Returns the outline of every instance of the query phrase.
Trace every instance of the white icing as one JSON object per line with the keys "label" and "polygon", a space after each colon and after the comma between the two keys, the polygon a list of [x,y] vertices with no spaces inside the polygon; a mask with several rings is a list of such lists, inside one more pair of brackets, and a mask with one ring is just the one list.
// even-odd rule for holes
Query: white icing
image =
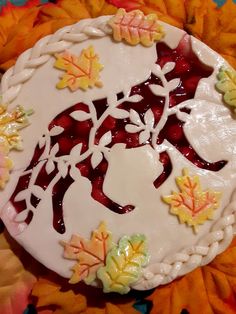
{"label": "white icing", "polygon": [[[68,241],[74,232],[89,239],[92,230],[96,229],[102,220],[106,221],[115,241],[125,234],[142,233],[147,237],[151,259],[139,283],[134,286],[139,289],[147,289],[174,279],[178,275],[183,274],[204,263],[209,261],[230,242],[234,220],[231,216],[235,207],[231,205],[226,209],[236,185],[236,152],[235,147],[236,127],[228,109],[221,105],[221,96],[214,91],[215,77],[220,66],[224,63],[223,59],[197,40],[192,38],[193,49],[202,61],[214,67],[214,73],[209,77],[200,81],[194,100],[188,101],[173,108],[168,108],[170,92],[178,86],[179,82],[178,78],[168,83],[164,75],[176,67],[173,62],[167,63],[162,70],[156,64],[156,47],[145,48],[139,45],[134,48],[123,43],[114,43],[109,36],[104,37],[110,30],[103,32],[99,29],[97,33],[101,38],[90,38],[83,42],[67,45],[66,40],[60,44],[71,52],[77,54],[92,44],[104,67],[101,73],[102,88],[95,88],[85,92],[80,90],[73,93],[66,89],[58,91],[55,87],[62,72],[52,67],[56,59],[52,56],[44,55],[45,63],[35,70],[28,70],[22,74],[23,86],[14,86],[14,79],[10,77],[21,68],[21,64],[30,54],[37,55],[37,49],[45,39],[32,51],[27,51],[17,63],[15,68],[5,74],[2,87],[4,99],[17,97],[11,102],[10,107],[20,104],[33,109],[35,113],[31,118],[31,126],[21,131],[24,141],[24,151],[20,153],[12,152],[11,157],[16,165],[6,189],[1,193],[0,208],[2,208],[1,216],[11,234],[34,256],[45,265],[65,277],[70,277],[73,262],[62,258],[63,249],[59,241]],[[189,168],[190,174],[198,175],[204,189],[210,189],[223,192],[220,206],[215,212],[213,221],[208,221],[201,225],[196,236],[188,226],[179,223],[177,217],[169,214],[169,207],[161,201],[161,197],[177,190],[175,179],[185,167]],[[57,143],[50,151],[50,138],[64,132],[63,128],[57,127],[48,132],[47,128],[49,123],[56,115],[79,101],[89,105],[90,112],[74,111],[71,115],[75,120],[82,121],[91,118],[93,122],[93,128],[90,135],[88,152],[81,154],[81,145],[75,146],[68,156],[56,157],[58,147]],[[166,141],[161,145],[156,145],[156,138],[170,115],[174,113],[186,122],[184,126],[185,134],[199,155],[209,161],[227,160],[228,164],[218,172],[207,171],[196,167]],[[150,86],[152,93],[165,97],[164,112],[158,124],[154,125],[152,112],[147,110],[142,120],[136,111],[116,108],[127,99],[131,87],[146,80],[152,72],[160,78],[163,86],[155,85]],[[91,155],[93,169],[99,164],[104,156],[109,164],[103,187],[105,194],[120,205],[130,204],[136,206],[132,212],[122,215],[114,213],[91,197],[91,184],[89,180],[81,176],[75,164]],[[130,118],[131,123],[125,127],[129,133],[140,131],[139,142],[144,144],[150,137],[153,148],[149,145],[127,150],[122,144],[114,145],[111,149],[107,148],[111,141],[111,132],[104,134],[97,146],[93,144],[95,132],[109,114],[117,119]],[[28,189],[19,193],[15,199],[26,199],[27,209],[17,216],[14,207],[8,201],[20,176],[28,165],[38,142],[41,147],[46,146],[40,162],[33,170]],[[52,225],[53,216],[51,195],[54,184],[67,174],[70,165],[70,174],[74,181],[67,191],[63,200],[63,210],[66,232],[62,235],[56,232]],[[168,150],[173,166],[173,172],[158,190],[154,187],[153,182],[161,173],[163,168],[159,160],[159,152]],[[45,192],[34,183],[41,168],[46,162],[46,172],[51,174],[57,162],[59,171]],[[185,33],[162,22],[166,35],[164,40],[171,48],[175,48]],[[68,39],[78,35],[92,21],[88,20],[71,27],[59,31]],[[98,120],[92,100],[108,97],[108,108]],[[36,209],[30,203],[31,191],[42,200]],[[33,211],[33,219],[28,226],[22,222],[29,210]],[[118,102],[114,95],[122,91],[125,98]],[[179,110],[184,107],[191,108],[191,115],[185,114]],[[104,23],[108,18],[104,17],[97,20]],[[218,244],[226,233],[224,244]],[[55,52],[61,50],[59,42]],[[219,225],[218,229],[214,229],[215,221]],[[134,97],[132,101],[137,102],[141,99]],[[7,88],[8,80],[12,85]]]}

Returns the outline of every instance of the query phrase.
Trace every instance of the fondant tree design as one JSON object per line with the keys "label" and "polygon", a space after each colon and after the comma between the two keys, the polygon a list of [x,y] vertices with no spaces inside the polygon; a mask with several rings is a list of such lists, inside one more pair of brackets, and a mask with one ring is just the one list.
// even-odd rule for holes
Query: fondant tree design
{"label": "fondant tree design", "polygon": [[186,158],[198,167],[217,172],[225,166],[226,161],[222,160],[214,163],[203,160],[195,151],[185,136],[183,128],[184,121],[180,118],[191,113],[191,109],[186,101],[193,98],[200,79],[208,77],[212,74],[213,70],[200,62],[191,49],[191,42],[189,37],[185,36],[177,48],[173,50],[163,43],[157,43],[156,47],[158,56],[157,61],[148,80],[133,87],[126,95],[120,93],[110,98],[99,99],[89,103],[78,103],[58,115],[50,124],[47,133],[40,139],[30,164],[20,178],[11,200],[18,212],[25,211],[24,221],[29,223],[33,217],[33,211],[38,205],[46,189],[52,188],[52,198],[54,219],[53,224],[56,231],[60,233],[65,233],[62,204],[65,193],[79,174],[91,180],[92,188],[92,197],[114,212],[123,214],[135,209],[132,204],[121,206],[110,199],[105,195],[102,188],[108,165],[107,154],[112,146],[118,143],[124,143],[128,149],[150,144],[157,153],[157,157],[163,165],[163,172],[153,183],[156,189],[167,179],[172,170],[172,164],[165,145],[162,145],[164,141],[169,143],[174,147]]}

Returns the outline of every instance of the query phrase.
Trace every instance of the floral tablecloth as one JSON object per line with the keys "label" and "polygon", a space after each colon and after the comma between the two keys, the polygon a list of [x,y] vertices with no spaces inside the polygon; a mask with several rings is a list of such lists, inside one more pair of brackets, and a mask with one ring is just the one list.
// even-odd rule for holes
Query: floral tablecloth
{"label": "floral tablecloth", "polygon": [[[159,314],[202,313],[206,314],[217,313],[236,314],[236,240],[234,240],[229,248],[209,265],[199,268],[185,276],[167,285],[145,292],[132,292],[125,296],[121,296],[113,294],[105,295],[98,289],[81,284],[74,286],[69,285],[66,280],[49,271],[38,263],[13,241],[6,231],[2,223],[0,223],[0,314],[28,314],[32,313],[47,314],[55,313],[60,314],[131,314],[144,313]],[[76,22],[80,19],[115,13],[119,7],[123,7],[127,10],[140,9],[146,14],[155,12],[162,20],[183,29],[197,37],[224,56],[232,66],[236,69],[236,5],[233,1],[229,0],[220,8],[211,0],[106,0],[69,0],[45,1],[31,0],[33,1],[24,1],[24,5],[18,1],[0,1],[0,73],[4,73],[9,67],[13,65],[17,57],[25,50],[33,46],[38,39],[53,32],[62,27]],[[218,0],[218,4],[225,2]]]}

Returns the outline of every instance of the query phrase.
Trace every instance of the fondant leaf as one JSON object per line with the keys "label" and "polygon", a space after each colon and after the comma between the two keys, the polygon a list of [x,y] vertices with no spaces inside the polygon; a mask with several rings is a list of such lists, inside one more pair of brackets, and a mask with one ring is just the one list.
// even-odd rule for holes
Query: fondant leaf
{"label": "fondant leaf", "polygon": [[103,292],[117,292],[121,294],[125,294],[130,290],[129,286],[133,283],[138,280],[141,273],[142,267],[147,264],[149,258],[147,252],[147,248],[146,239],[144,235],[137,234],[130,237],[124,236],[119,242],[118,247],[114,247],[108,254],[106,260],[106,265],[98,269],[97,276],[102,281],[103,285]]}
{"label": "fondant leaf", "polygon": [[20,222],[25,222],[26,218],[27,219],[29,212],[29,211],[30,210],[26,209],[17,214],[14,220],[15,222],[22,223]]}
{"label": "fondant leaf", "polygon": [[49,135],[52,136],[57,136],[61,134],[64,130],[64,128],[60,126],[55,126],[49,131]]}
{"label": "fondant leaf", "polygon": [[46,138],[44,135],[40,137],[38,144],[40,149],[44,147],[46,143]]}
{"label": "fondant leaf", "polygon": [[116,108],[114,108],[111,113],[111,116],[117,119],[124,119],[129,117],[129,112],[127,110]]}
{"label": "fondant leaf", "polygon": [[153,128],[155,120],[155,118],[152,110],[150,109],[148,109],[145,114],[144,116],[144,120],[145,124],[151,128]]}
{"label": "fondant leaf", "polygon": [[129,97],[128,100],[129,102],[133,102],[133,103],[141,101],[143,98],[141,95],[133,95]]}
{"label": "fondant leaf", "polygon": [[80,156],[82,147],[82,143],[80,143],[76,145],[71,149],[70,154],[71,157],[76,159],[77,158]]}
{"label": "fondant leaf", "polygon": [[81,110],[76,110],[78,111],[75,111],[71,113],[70,114],[71,117],[78,121],[83,121],[87,120],[91,118],[90,114]]}
{"label": "fondant leaf", "polygon": [[130,124],[126,124],[128,125],[125,125],[125,130],[130,133],[135,133],[139,131],[140,131],[140,127],[135,125]]}
{"label": "fondant leaf", "polygon": [[150,136],[150,132],[147,130],[145,130],[141,132],[139,136],[139,143],[142,144],[146,142],[149,138]]}
{"label": "fondant leaf", "polygon": [[15,196],[14,201],[15,202],[19,202],[25,199],[26,199],[28,191],[28,189],[25,189],[21,191]]}
{"label": "fondant leaf", "polygon": [[153,94],[157,96],[160,96],[165,97],[167,95],[167,91],[163,86],[154,84],[150,84],[149,87]]}
{"label": "fondant leaf", "polygon": [[176,62],[168,62],[163,66],[162,71],[165,75],[166,74],[170,72],[174,69],[176,64],[174,63]]}
{"label": "fondant leaf", "polygon": [[95,151],[92,155],[91,160],[91,164],[93,169],[95,169],[101,162],[103,158],[103,154],[99,151]]}
{"label": "fondant leaf", "polygon": [[180,83],[180,79],[179,78],[175,78],[177,79],[174,79],[168,82],[166,87],[167,87],[168,90],[171,91],[177,88]]}
{"label": "fondant leaf", "polygon": [[112,136],[111,131],[108,131],[108,132],[104,134],[101,138],[99,142],[99,146],[100,145],[104,147],[110,144],[112,140]]}
{"label": "fondant leaf", "polygon": [[28,117],[32,112],[31,111],[27,112],[22,108],[24,107],[18,106],[11,111],[7,111],[7,107],[4,105],[0,105],[0,141],[2,142],[6,140],[9,146],[9,150],[11,149],[22,150],[22,141],[21,137],[19,133],[19,130],[25,127],[29,124]]}
{"label": "fondant leaf", "polygon": [[130,121],[135,124],[138,125],[142,124],[140,117],[138,113],[138,112],[133,109],[131,109],[130,112]]}
{"label": "fondant leaf", "polygon": [[53,157],[58,153],[59,149],[59,144],[57,143],[51,148],[50,155],[50,156],[54,156]]}
{"label": "fondant leaf", "polygon": [[36,197],[40,199],[42,199],[44,194],[44,191],[42,187],[41,189],[41,187],[37,185],[33,185],[31,189],[32,194]]}
{"label": "fondant leaf", "polygon": [[164,202],[170,205],[170,212],[178,216],[181,223],[186,223],[190,226],[192,226],[195,232],[198,224],[202,224],[208,219],[212,219],[215,209],[219,207],[219,201],[221,194],[220,192],[211,191],[211,190],[202,191],[200,181],[198,176],[189,176],[187,169],[183,169],[183,176],[177,177],[176,182],[179,188],[180,192],[173,192],[172,195],[163,197]]}
{"label": "fondant leaf", "polygon": [[55,55],[57,59],[55,63],[54,62],[54,67],[66,71],[59,83],[57,84],[57,88],[61,89],[67,87],[72,91],[79,89],[86,90],[90,87],[95,87],[93,86],[101,87],[102,84],[99,79],[99,74],[103,67],[99,62],[99,58],[97,54],[95,54],[94,49],[92,45],[81,52],[80,56],[73,55],[68,51],[63,52],[65,53]]}
{"label": "fondant leaf", "polygon": [[50,159],[49,159],[46,164],[45,171],[46,169],[46,172],[48,175],[54,171],[55,167],[55,163]]}
{"label": "fondant leaf", "polygon": [[10,175],[10,171],[13,167],[13,163],[8,156],[9,151],[9,147],[8,143],[5,139],[1,139],[1,136],[0,139],[0,189],[2,189],[5,187],[6,183],[9,179]]}
{"label": "fondant leaf", "polygon": [[226,104],[229,104],[227,105],[232,106],[236,111],[236,71],[232,69],[227,69],[223,67],[222,67],[219,72],[217,78],[218,78],[218,82],[216,84],[216,88],[223,94],[223,98]]}
{"label": "fondant leaf", "polygon": [[159,41],[164,35],[162,28],[158,22],[156,14],[150,14],[146,16],[141,11],[137,10],[132,11],[128,13],[123,9],[119,9],[115,16],[109,21],[109,25],[113,28],[113,36],[116,41],[122,41],[123,38],[127,43],[132,45],[136,45],[140,43],[146,46],[151,46],[155,41]]}
{"label": "fondant leaf", "polygon": [[87,240],[82,237],[78,235],[73,235],[69,243],[62,243],[64,247],[64,257],[74,260],[77,260],[77,262],[72,269],[73,270],[73,274],[70,280],[70,283],[76,283],[83,280],[87,283],[91,283],[95,279],[97,270],[104,265],[107,253],[111,249],[113,245],[110,232],[107,231],[105,223],[101,223],[98,229],[93,232],[90,240]]}
{"label": "fondant leaf", "polygon": [[62,178],[65,178],[68,172],[68,167],[64,161],[63,160],[59,160],[58,165],[57,163],[59,173],[61,174]]}

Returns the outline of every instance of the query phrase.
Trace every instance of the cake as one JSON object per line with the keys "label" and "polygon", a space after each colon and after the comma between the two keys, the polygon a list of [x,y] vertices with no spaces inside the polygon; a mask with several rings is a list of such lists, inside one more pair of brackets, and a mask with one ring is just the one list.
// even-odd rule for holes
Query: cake
{"label": "cake", "polygon": [[39,40],[37,44],[19,57],[15,65],[4,74],[1,83],[0,130],[0,216],[12,237],[42,264],[75,284],[82,280],[89,284],[102,287],[104,292],[128,293],[130,289],[146,290],[171,281],[210,261],[231,243],[235,227],[236,149],[236,122],[234,116],[235,99],[233,85],[236,74],[223,58],[200,41],[188,35],[182,30],[158,21],[155,15],[144,16],[139,10],[127,13],[121,9],[116,15],[84,20],[74,25],[62,28],[54,34]]}

